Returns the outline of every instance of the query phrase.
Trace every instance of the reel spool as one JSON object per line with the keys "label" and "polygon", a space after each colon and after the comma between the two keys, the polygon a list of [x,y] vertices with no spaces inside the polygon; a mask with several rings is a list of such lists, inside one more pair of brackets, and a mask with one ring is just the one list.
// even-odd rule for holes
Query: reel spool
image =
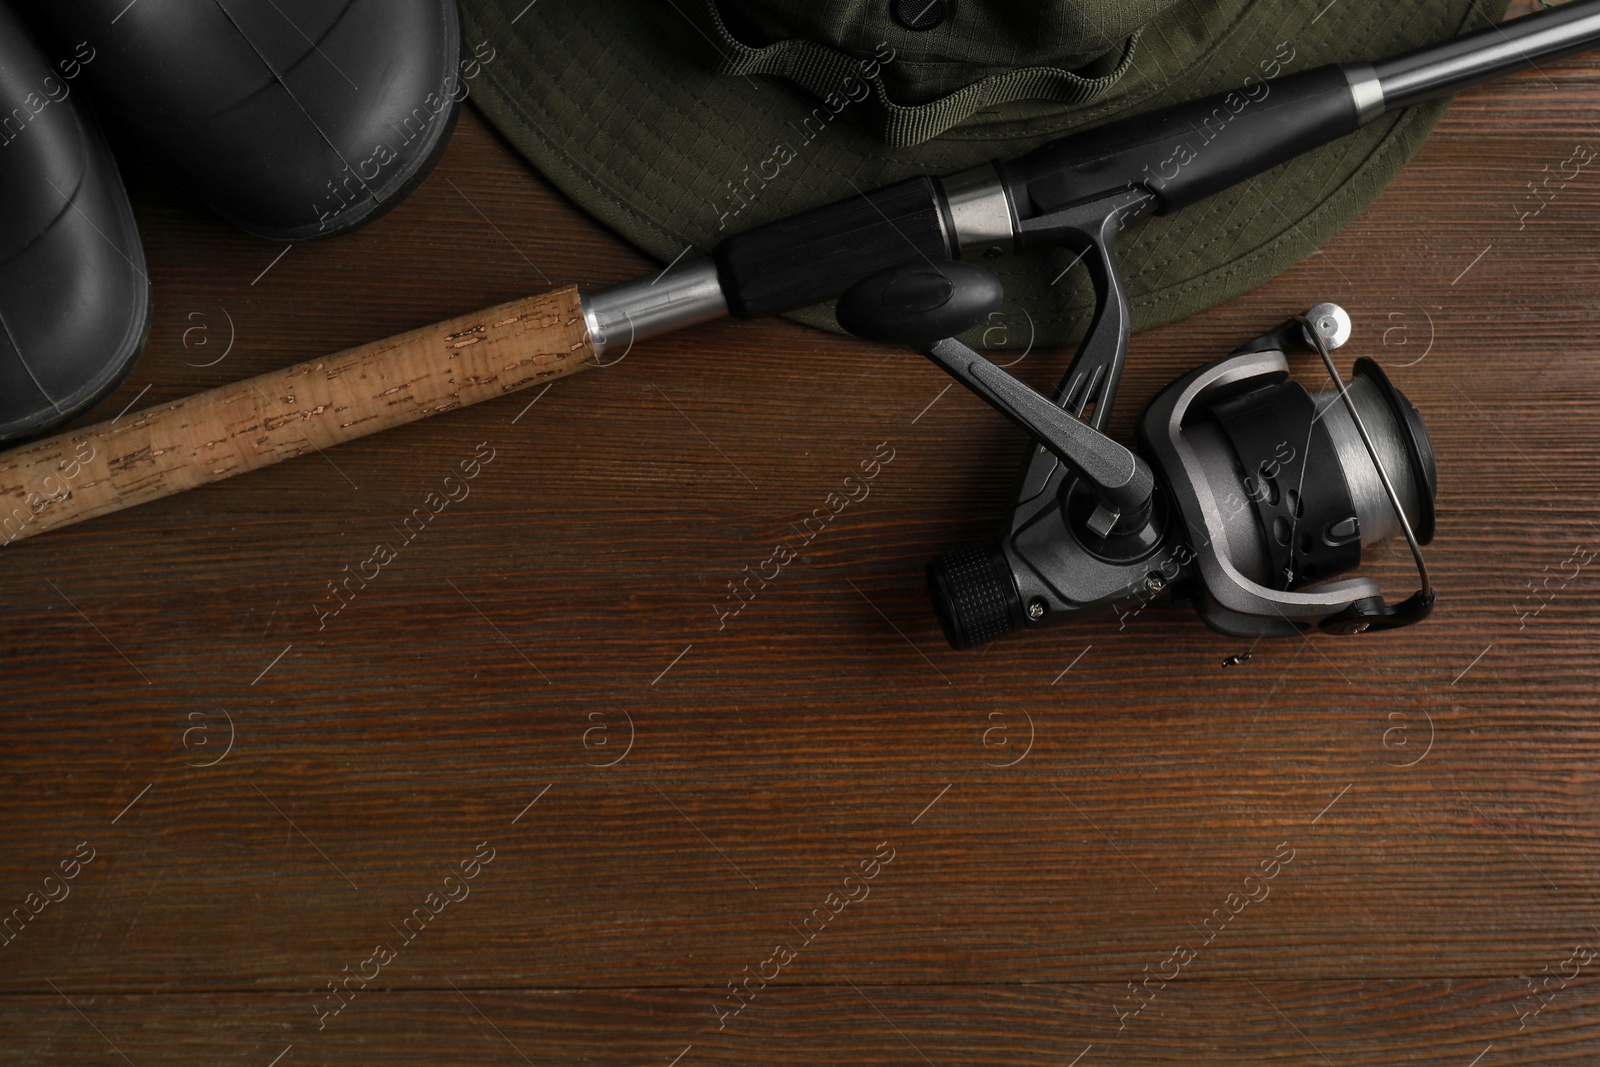
{"label": "reel spool", "polygon": [[[1342,381],[1328,353],[1350,338],[1351,321],[1338,305],[1324,304],[1169,384],[1150,402],[1141,421],[1137,454],[1102,433],[1126,344],[1126,319],[1114,315],[1120,293],[1109,294],[1053,403],[950,336],[982,321],[1003,296],[993,276],[969,263],[899,267],[859,282],[838,302],[838,321],[858,337],[909,342],[1039,442],[1023,466],[1011,515],[996,540],[952,549],[929,564],[926,575],[935,611],[949,643],[958,650],[983,644],[1021,628],[1047,625],[1091,611],[1136,612],[1159,597],[1193,604],[1208,627],[1236,636],[1296,635],[1312,629],[1348,635],[1409,625],[1426,617],[1435,601],[1419,547],[1432,539],[1437,475],[1433,451],[1420,415],[1371,359],[1357,359],[1352,380]],[[1422,588],[1402,603],[1386,604],[1374,580],[1355,575],[1363,548],[1400,535],[1408,540],[1418,565]],[[1332,384],[1314,394],[1290,378],[1286,352],[1318,352]]]}

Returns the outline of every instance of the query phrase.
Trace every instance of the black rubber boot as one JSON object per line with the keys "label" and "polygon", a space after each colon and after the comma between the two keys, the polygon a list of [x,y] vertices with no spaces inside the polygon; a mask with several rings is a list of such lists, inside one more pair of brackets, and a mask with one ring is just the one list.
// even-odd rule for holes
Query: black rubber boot
{"label": "black rubber boot", "polygon": [[99,128],[79,101],[86,61],[92,63],[93,46],[70,47],[53,66],[9,8],[0,3],[0,137],[0,442],[38,435],[86,410],[116,388],[136,360],[149,328],[149,287],[142,248],[124,187]]}
{"label": "black rubber boot", "polygon": [[432,169],[453,128],[467,87],[460,77],[460,22],[454,0],[53,0],[37,9],[63,42],[88,41],[98,55],[84,69],[96,96],[133,138],[157,150],[177,167],[193,190],[221,215],[250,232],[281,241],[343,233],[375,219],[402,199]]}

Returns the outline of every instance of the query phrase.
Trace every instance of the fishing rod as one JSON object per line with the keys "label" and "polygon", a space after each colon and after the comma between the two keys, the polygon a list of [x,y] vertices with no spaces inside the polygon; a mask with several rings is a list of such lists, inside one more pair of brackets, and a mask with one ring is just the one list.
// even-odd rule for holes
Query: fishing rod
{"label": "fishing rod", "polygon": [[[20,446],[0,456],[0,545],[575,372],[646,339],[726,316],[754,318],[838,298],[841,323],[859,336],[914,345],[1039,442],[1023,469],[1012,515],[996,541],[946,554],[928,568],[937,613],[952,645],[965,648],[1015,630],[1181,590],[1212,627],[1234,634],[1357,633],[1403,626],[1427,616],[1434,598],[1419,548],[1432,534],[1436,470],[1421,416],[1369,360],[1358,361],[1354,380],[1342,382],[1328,354],[1351,334],[1344,310],[1323,304],[1168,386],[1145,413],[1138,454],[1104,435],[1131,333],[1128,298],[1114,258],[1115,234],[1145,214],[1167,214],[1349,133],[1383,114],[1600,45],[1600,0],[1579,0],[1375,63],[1329,64],[1069,135],[1014,158],[942,178],[919,177],[728,237],[706,258],[589,294],[567,286]],[[1044,246],[1080,253],[1097,299],[1090,326],[1053,400],[1042,397],[954,339],[1000,304],[999,281],[973,261]],[[1415,554],[1423,587],[1401,605],[1385,604],[1370,578],[1328,580],[1355,567],[1364,545],[1403,533]],[[1336,387],[1315,396],[1288,380],[1286,352],[1318,352]]]}
{"label": "fishing rod", "polygon": [[[1405,627],[1427,618],[1436,599],[1420,547],[1432,539],[1438,470],[1420,413],[1371,359],[1358,359],[1352,380],[1342,380],[1329,352],[1347,342],[1353,327],[1344,308],[1324,303],[1166,386],[1145,409],[1136,453],[1105,435],[1130,335],[1130,307],[1114,254],[1114,237],[1138,216],[1171,213],[1356,130],[1384,114],[1600,45],[1600,0],[1578,1],[1374,63],[1332,64],[1175,105],[1054,140],[1012,161],[995,161],[944,179],[920,177],[735,235],[673,278],[629,283],[582,298],[589,334],[598,351],[725,315],[750,318],[838,298],[836,318],[847,331],[869,340],[910,344],[1034,439],[998,538],[945,552],[926,568],[930,599],[948,643],[965,650],[1013,632],[1109,611],[1125,622],[1157,599],[1190,604],[1210,628],[1235,636],[1354,635]],[[1055,246],[1079,253],[1094,286],[1096,307],[1087,332],[1052,399],[1042,396],[956,339],[1002,306],[1000,282],[975,263],[1024,249]],[[1401,602],[1387,603],[1372,578],[1354,576],[1363,548],[1403,534],[1419,571],[1420,589]],[[1289,379],[1288,352],[1316,352],[1334,387],[1314,394]]]}
{"label": "fishing rod", "polygon": [[943,178],[917,177],[728,237],[706,258],[583,296],[584,315],[597,354],[724,316],[749,318],[790,311],[836,298],[864,277],[906,263],[955,261],[1061,244],[1090,254],[1115,284],[1101,302],[1122,292],[1102,223],[1110,218],[1124,224],[1145,213],[1168,214],[1359,129],[1382,115],[1600,45],[1600,0],[1575,1],[1374,63],[1331,64],[1175,105],[1066,136],[1010,161],[995,161]]}

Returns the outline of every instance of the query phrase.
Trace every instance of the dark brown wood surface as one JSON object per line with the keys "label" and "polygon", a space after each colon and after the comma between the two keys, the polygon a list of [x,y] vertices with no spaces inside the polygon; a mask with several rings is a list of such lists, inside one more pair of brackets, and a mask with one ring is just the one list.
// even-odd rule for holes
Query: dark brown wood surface
{"label": "dark brown wood surface", "polygon": [[[0,910],[56,895],[0,949],[0,1062],[35,1064],[925,1064],[1531,1064],[1600,1062],[1600,637],[1600,567],[1566,562],[1600,547],[1600,171],[1586,169],[1525,224],[1530,182],[1600,137],[1600,59],[1575,59],[1465,95],[1396,183],[1336,240],[1274,282],[1224,307],[1134,338],[1117,430],[1162,383],[1312,303],[1337,299],[1357,321],[1352,354],[1376,355],[1426,415],[1439,454],[1438,613],[1422,627],[1366,640],[1261,641],[1243,667],[1221,662],[1250,648],[1177,611],[1072,625],[961,655],[944,647],[921,588],[925,559],[994,526],[1020,449],[1016,433],[922,359],[773,321],[712,324],[642,346],[617,365],[15,545],[0,553],[0,692],[4,693]],[[470,108],[438,172],[393,214],[357,235],[289,248],[230,231],[148,164],[129,168],[158,304],[149,349],[125,385],[88,419],[106,418],[558,284],[598,287],[652,267],[531,174]],[[894,460],[756,599],[718,628],[725,590],[886,442]],[[487,455],[470,487],[406,544],[402,521],[466,462]],[[399,551],[352,599],[329,591],[383,542]],[[1402,546],[1384,548],[1372,569],[1398,595],[1415,581]],[[1015,369],[1040,388],[1053,385],[1066,353],[1036,351]],[[393,954],[345,1003],[328,984],[367,968],[380,942]],[[741,1012],[730,988],[761,971]]]}

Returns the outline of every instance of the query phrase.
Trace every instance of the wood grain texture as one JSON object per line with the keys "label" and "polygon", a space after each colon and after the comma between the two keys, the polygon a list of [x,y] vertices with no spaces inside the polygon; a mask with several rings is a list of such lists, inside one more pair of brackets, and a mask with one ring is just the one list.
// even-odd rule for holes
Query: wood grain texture
{"label": "wood grain texture", "polygon": [[74,429],[0,454],[0,537],[6,543],[157,499],[521,389],[591,366],[592,354],[576,287],[537,294],[259,375],[82,429]]}
{"label": "wood grain texture", "polygon": [[[9,546],[0,552],[6,744],[0,767],[0,919],[23,907],[0,951],[0,1061],[26,1063],[334,1063],[925,1064],[1580,1064],[1600,1061],[1600,918],[1600,572],[1562,563],[1600,538],[1600,170],[1536,200],[1526,185],[1599,138],[1600,58],[1577,58],[1464,95],[1396,184],[1325,249],[1239,301],[1135,338],[1112,429],[1127,437],[1141,403],[1181,372],[1323,299],[1349,308],[1357,334],[1339,361],[1374,355],[1426,416],[1440,460],[1439,532],[1429,552],[1440,606],[1425,625],[1370,640],[1261,641],[1239,668],[1221,662],[1248,649],[1175,610],[1078,623],[964,655],[944,648],[921,588],[926,559],[997,524],[1023,447],[1014,430],[918,357],[772,321],[712,324],[642,345],[620,363]],[[159,308],[149,349],[127,384],[84,423],[131,417],[190,394],[551,287],[608,285],[651,268],[527,171],[470,109],[439,171],[391,216],[355,235],[283,250],[206,217],[154,166],[129,166]],[[756,598],[730,617],[726,590],[886,444],[894,458]],[[484,443],[492,459],[426,523],[406,522]],[[1374,551],[1372,570],[1395,596],[1414,587],[1403,545]],[[1068,354],[1035,350],[1012,368],[1041,389],[1055,385]],[[885,846],[893,851],[862,897],[851,875]]]}

